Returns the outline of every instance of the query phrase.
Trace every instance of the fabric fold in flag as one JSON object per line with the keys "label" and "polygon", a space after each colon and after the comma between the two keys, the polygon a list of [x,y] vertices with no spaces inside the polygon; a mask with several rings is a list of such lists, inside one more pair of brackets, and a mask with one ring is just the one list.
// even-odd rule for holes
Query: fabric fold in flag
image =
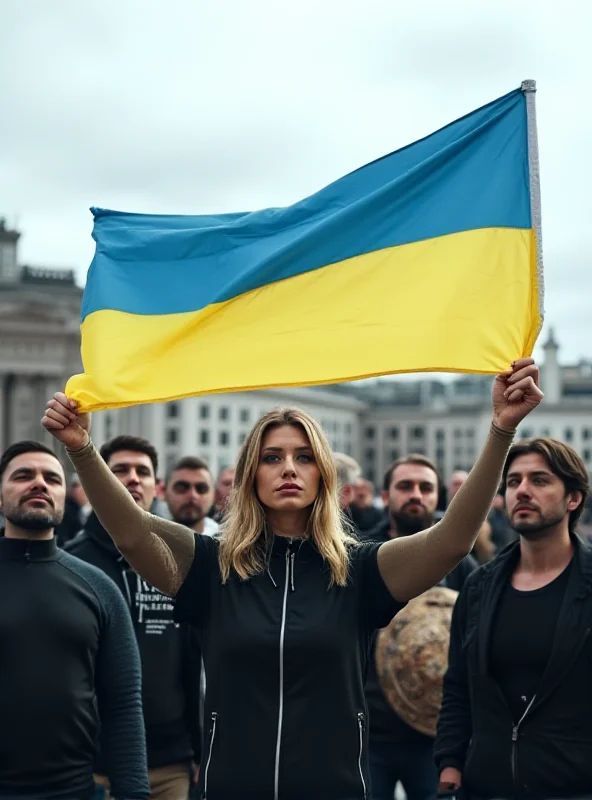
{"label": "fabric fold in flag", "polygon": [[244,213],[193,216],[147,215],[93,209],[96,249],[84,292],[81,327],[84,374],[71,377],[65,391],[86,411],[170,400],[193,395],[296,385],[326,384],[401,372],[437,371],[494,373],[507,369],[513,360],[531,354],[542,322],[542,270],[533,215],[532,144],[530,150],[526,93],[520,88],[408,146],[359,169],[292,206]]}

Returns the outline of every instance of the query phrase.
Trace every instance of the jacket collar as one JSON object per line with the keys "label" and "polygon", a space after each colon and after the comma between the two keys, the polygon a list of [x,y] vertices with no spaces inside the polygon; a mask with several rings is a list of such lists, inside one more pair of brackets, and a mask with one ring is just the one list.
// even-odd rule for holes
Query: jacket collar
{"label": "jacket collar", "polygon": [[[583,602],[592,592],[592,548],[576,534],[571,534],[571,539],[574,545],[574,558],[558,620],[552,653],[537,693],[536,705],[543,701],[554,689],[568,671],[584,644],[589,631],[582,629]],[[483,567],[484,585],[483,598],[479,601],[473,600],[474,607],[483,609],[478,624],[478,663],[481,672],[488,672],[489,650],[493,625],[503,590],[508,583],[519,560],[520,550],[520,542],[514,542],[502,551],[498,557]]]}
{"label": "jacket collar", "polygon": [[0,540],[0,561],[5,561],[10,560],[28,562],[26,563],[36,562],[51,561],[57,559],[58,551],[55,535],[52,539],[46,540],[22,539],[6,538],[3,530]]}
{"label": "jacket collar", "polygon": [[111,538],[100,522],[95,513],[91,512],[84,526],[84,531],[95,544],[110,554],[113,558],[120,559],[121,555]]}

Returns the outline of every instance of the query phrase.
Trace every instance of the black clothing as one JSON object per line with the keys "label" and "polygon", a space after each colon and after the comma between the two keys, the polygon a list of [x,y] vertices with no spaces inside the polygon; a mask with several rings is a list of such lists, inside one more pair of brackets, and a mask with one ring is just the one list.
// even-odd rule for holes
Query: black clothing
{"label": "black clothing", "polygon": [[[395,747],[399,744],[410,744],[417,743],[418,747],[424,748],[427,742],[433,743],[433,739],[417,731],[401,719],[389,705],[379,684],[374,653],[375,653],[376,637],[372,644],[372,655],[370,659],[365,688],[370,720],[369,731],[370,742]],[[460,591],[466,579],[478,566],[474,558],[468,555],[460,562],[444,580],[441,584],[456,591]],[[379,526],[361,537],[365,540],[382,543],[390,540],[389,532],[390,526],[389,518],[385,516]]]}
{"label": "black clothing", "polygon": [[81,508],[72,497],[66,497],[64,509],[64,515],[62,520],[56,527],[54,533],[58,546],[62,547],[76,536],[81,531],[84,526],[84,516]]}
{"label": "black clothing", "polygon": [[491,671],[491,648],[492,630],[501,598],[519,560],[520,548],[518,543],[511,545],[494,560],[483,566],[470,576],[456,603],[452,621],[449,666],[444,683],[444,694],[435,749],[436,762],[440,771],[447,766],[457,767],[463,774],[463,784],[468,794],[484,798],[522,798],[529,800],[590,796],[592,788],[592,682],[590,678],[592,663],[592,642],[589,635],[592,624],[592,549],[576,536],[572,536],[575,552],[559,614],[552,652],[533,701],[519,725],[514,724],[511,711]]}
{"label": "black clothing", "polygon": [[518,591],[508,582],[501,597],[492,632],[490,654],[491,675],[500,687],[511,711],[514,723],[518,723],[535,694],[551,654],[560,610],[567,585],[570,570],[569,566],[552,582],[536,590],[530,591]]}
{"label": "black clothing", "polygon": [[363,683],[370,640],[375,629],[386,625],[403,605],[393,599],[381,578],[377,562],[378,545],[371,543],[352,548],[347,586],[329,586],[329,572],[313,542],[275,537],[269,542],[268,570],[244,581],[234,574],[223,585],[218,564],[218,540],[196,534],[194,563],[177,596],[176,619],[193,623],[200,631],[206,676],[204,753],[198,795],[209,800],[313,800],[362,800],[369,797],[366,712]]}
{"label": "black clothing", "polygon": [[352,520],[358,530],[362,532],[366,532],[371,530],[380,524],[384,514],[381,510],[373,506],[364,508],[360,508],[353,504],[348,509]]}
{"label": "black clothing", "polygon": [[56,548],[56,539],[38,541],[0,538],[0,797],[85,800],[93,795],[93,759],[101,722],[101,739],[113,795],[118,798],[140,798],[149,796],[140,689],[140,665],[129,614],[114,584],[101,572]]}
{"label": "black clothing", "polygon": [[[148,763],[149,769],[194,760],[200,762],[201,735],[199,720],[201,653],[197,634],[188,627],[175,625],[173,616],[174,600],[164,595],[141,579],[125,561],[93,512],[88,518],[84,531],[65,547],[74,556],[99,568],[116,583],[130,608],[142,665],[142,692]],[[101,774],[105,773],[100,757],[95,769]]]}

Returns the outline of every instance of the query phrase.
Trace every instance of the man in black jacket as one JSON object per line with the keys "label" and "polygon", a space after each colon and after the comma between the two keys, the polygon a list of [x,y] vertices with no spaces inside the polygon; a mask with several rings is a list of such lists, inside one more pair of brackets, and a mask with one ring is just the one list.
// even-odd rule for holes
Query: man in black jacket
{"label": "man in black jacket", "polygon": [[592,639],[592,550],[573,532],[589,488],[586,468],[580,457],[568,446],[552,439],[532,439],[516,444],[510,449],[503,476],[508,516],[520,539],[506,548],[495,560],[479,568],[468,580],[454,608],[449,659],[435,750],[442,791],[456,791],[461,784],[463,795],[471,800],[501,798],[533,800],[592,796]]}
{"label": "man in black jacket", "polygon": [[[401,781],[408,800],[435,800],[438,789],[438,777],[433,760],[434,739],[417,731],[404,722],[389,705],[378,682],[374,653],[370,659],[366,684],[366,695],[369,712],[370,768],[373,800],[392,800],[396,784]],[[438,501],[441,481],[435,465],[425,456],[412,454],[396,461],[388,469],[384,477],[383,500],[388,513],[378,527],[362,536],[367,540],[382,542],[394,537],[409,535],[428,528],[433,524]],[[477,566],[475,559],[468,555],[447,577],[443,585],[459,592],[466,579]]]}
{"label": "man in black jacket", "polygon": [[94,794],[93,761],[99,735],[114,796],[121,799],[149,797],[141,697],[140,660],[128,609],[115,585],[103,573],[57,548],[54,531],[63,514],[65,494],[64,470],[53,452],[38,442],[24,441],[10,446],[0,458],[0,504],[7,523],[0,535],[0,793],[2,800],[17,798],[33,800],[89,800]]}
{"label": "man in black jacket", "polygon": [[[188,626],[175,624],[173,617],[174,600],[164,595],[141,579],[124,560],[96,516],[92,512],[82,533],[67,545],[67,550],[79,558],[95,565],[111,577],[119,587],[130,607],[142,663],[142,689],[151,795],[159,800],[182,800],[187,797],[191,782],[196,778],[201,749],[199,718],[201,652],[196,632]],[[101,454],[111,470],[128,490],[138,505],[146,510],[150,509],[156,494],[157,452],[147,440],[131,436],[119,436],[104,445]],[[108,786],[99,759],[97,783]]]}

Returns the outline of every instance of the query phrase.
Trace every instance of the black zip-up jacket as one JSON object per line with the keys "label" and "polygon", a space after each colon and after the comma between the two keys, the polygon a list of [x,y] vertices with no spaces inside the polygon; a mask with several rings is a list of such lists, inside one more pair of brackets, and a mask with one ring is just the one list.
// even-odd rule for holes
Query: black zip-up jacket
{"label": "black zip-up jacket", "polygon": [[[101,569],[117,584],[130,608],[142,665],[142,695],[149,769],[192,760],[200,762],[201,734],[199,720],[201,660],[201,651],[197,634],[188,626],[175,624],[173,617],[174,600],[163,595],[140,578],[125,561],[93,512],[89,517],[82,532],[64,548],[73,555]],[[99,753],[96,766],[98,773],[103,774],[104,766]]]}
{"label": "black zip-up jacket", "polygon": [[128,610],[115,585],[103,573],[57,548],[55,539],[38,541],[5,538],[0,531],[0,797],[39,800],[86,800],[94,795],[93,762],[99,731],[113,797],[123,799],[149,797],[149,790],[141,699],[140,661]]}
{"label": "black zip-up jacket", "polygon": [[[413,745],[414,743],[423,748],[431,746],[434,740],[414,729],[396,714],[389,704],[379,683],[375,659],[376,636],[374,637],[371,650],[372,654],[369,664],[365,687],[369,716],[369,735],[371,744],[388,745],[394,748],[399,744]],[[440,584],[459,592],[470,574],[477,568],[478,564],[472,556],[467,555]],[[374,529],[360,535],[362,539],[379,543],[389,541],[390,522],[386,514],[382,521]]]}
{"label": "black zip-up jacket", "polygon": [[193,623],[200,631],[206,675],[203,757],[197,796],[212,800],[366,800],[370,798],[367,758],[366,706],[363,688],[369,644],[374,630],[387,624],[403,605],[392,598],[381,577],[377,563],[378,545],[371,543],[352,549],[348,585],[329,587],[329,573],[320,554],[311,542],[273,537],[270,542],[267,571],[245,581],[234,575],[223,585],[218,564],[218,541],[204,535],[195,535],[195,560],[176,598],[176,619]]}
{"label": "black zip-up jacket", "polygon": [[462,771],[464,789],[469,797],[538,800],[550,798],[588,797],[592,795],[592,642],[589,634],[592,624],[592,549],[577,536],[573,536],[575,559],[560,612],[552,654],[532,705],[519,725],[515,725],[509,708],[498,685],[489,672],[489,653],[493,623],[500,598],[518,562],[519,543],[511,544],[493,561],[481,567],[470,576],[455,606],[452,623],[449,662],[435,748],[438,771],[450,766]]}

